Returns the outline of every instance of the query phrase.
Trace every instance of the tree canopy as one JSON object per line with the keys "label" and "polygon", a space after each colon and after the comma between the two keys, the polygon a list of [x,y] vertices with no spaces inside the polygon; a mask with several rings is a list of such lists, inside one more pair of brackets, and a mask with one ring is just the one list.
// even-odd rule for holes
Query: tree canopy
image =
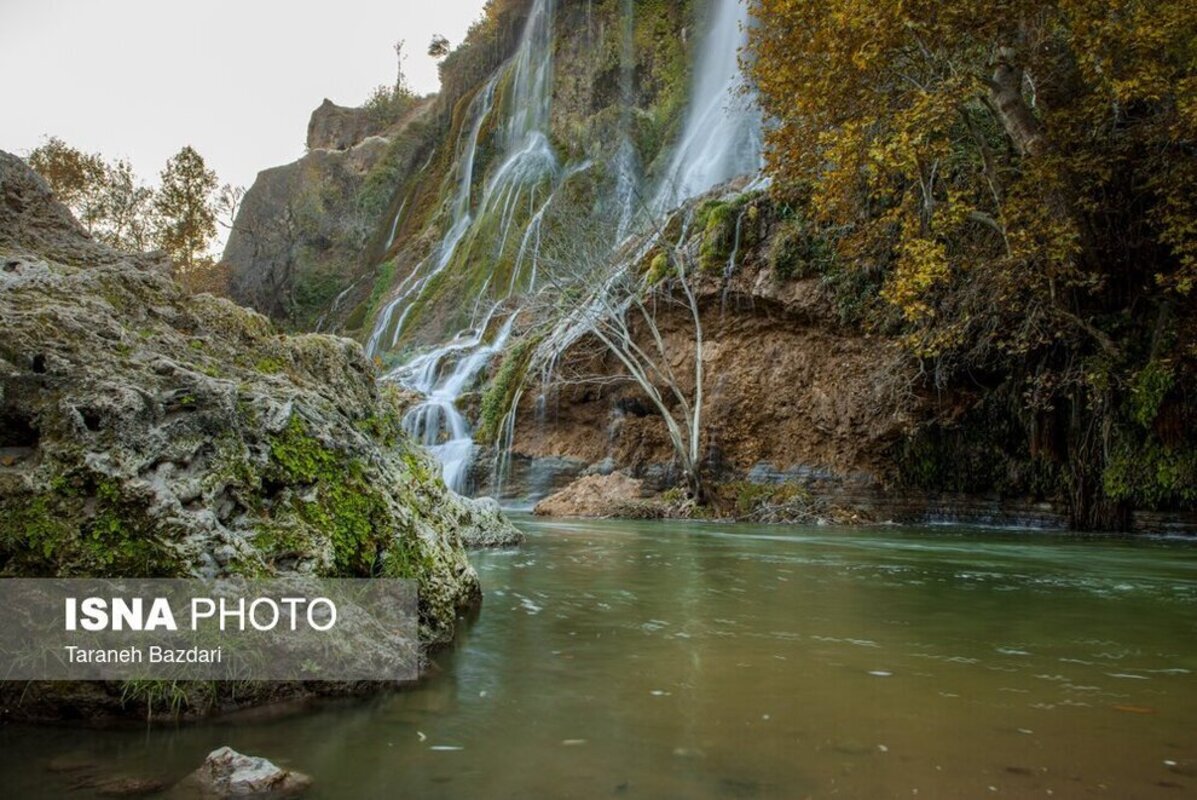
{"label": "tree canopy", "polygon": [[[926,0],[752,0],[756,17],[747,61],[769,118],[767,158],[778,195],[794,201],[829,234],[845,267],[880,275],[872,320],[901,331],[913,351],[933,362],[942,380],[987,370],[1018,380],[1024,408],[1044,419],[1069,408],[1089,424],[1066,435],[1074,492],[1116,500],[1149,483],[1184,495],[1183,481],[1197,475],[1197,457],[1180,446],[1164,409],[1188,402],[1197,352],[1193,336],[1197,262],[1197,16],[1184,0],[1005,0],[944,3]],[[1115,473],[1121,430],[1132,426],[1132,400],[1149,367],[1168,384],[1141,425],[1138,456],[1152,475],[1122,482]],[[1164,455],[1149,460],[1141,449],[1150,446]]]}

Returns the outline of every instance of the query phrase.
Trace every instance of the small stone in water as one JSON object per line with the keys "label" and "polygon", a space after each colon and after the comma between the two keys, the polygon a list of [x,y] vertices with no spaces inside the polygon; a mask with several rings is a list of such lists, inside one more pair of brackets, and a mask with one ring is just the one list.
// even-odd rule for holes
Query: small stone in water
{"label": "small stone in water", "polygon": [[701,758],[705,757],[703,751],[693,748],[678,747],[673,750],[673,756],[684,758]]}

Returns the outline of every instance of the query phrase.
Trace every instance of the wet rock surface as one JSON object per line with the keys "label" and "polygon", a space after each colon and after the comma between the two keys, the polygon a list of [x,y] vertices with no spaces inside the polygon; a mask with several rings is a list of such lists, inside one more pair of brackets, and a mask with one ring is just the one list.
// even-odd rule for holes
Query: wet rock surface
{"label": "wet rock surface", "polygon": [[459,521],[459,534],[462,544],[468,548],[483,548],[509,546],[518,543],[524,539],[522,533],[514,531],[504,516],[498,500],[490,497],[482,497],[474,498],[462,497],[458,499],[465,510]]}
{"label": "wet rock surface", "polygon": [[171,796],[179,799],[192,797],[207,800],[234,798],[283,798],[300,796],[312,786],[312,779],[305,774],[281,768],[265,758],[241,754],[226,745],[209,754],[201,767],[172,790]]}

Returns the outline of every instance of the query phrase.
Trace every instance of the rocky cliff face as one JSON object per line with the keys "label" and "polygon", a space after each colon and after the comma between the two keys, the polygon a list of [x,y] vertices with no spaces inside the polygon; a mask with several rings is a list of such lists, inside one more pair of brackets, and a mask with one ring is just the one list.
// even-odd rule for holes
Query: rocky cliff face
{"label": "rocky cliff face", "polygon": [[[704,281],[700,295],[703,314],[706,380],[706,464],[717,482],[811,478],[878,484],[892,473],[886,451],[915,424],[922,407],[902,384],[912,378],[912,368],[891,340],[843,331],[804,317],[795,307],[820,290],[815,280],[794,288],[793,305],[780,301],[768,291],[752,292],[755,271],[748,271],[725,293],[717,280]],[[526,392],[518,413],[512,449],[514,462],[564,458],[563,473],[602,470],[604,462],[624,469],[661,491],[676,482],[672,450],[662,418],[644,399],[640,388],[629,380],[619,381],[623,369],[614,357],[583,341],[576,350],[586,356],[566,355],[563,365],[572,374],[592,379],[552,383],[546,392]],[[695,356],[691,320],[673,309],[658,320],[665,346],[682,370]],[[505,487],[513,495],[538,495],[548,487],[531,486],[526,478]],[[682,391],[691,393],[693,380],[681,378]],[[641,346],[653,345],[646,332]]]}
{"label": "rocky cliff face", "polygon": [[[690,261],[703,329],[704,399],[703,471],[711,498],[705,513],[762,521],[913,522],[935,521],[1059,528],[1069,526],[1067,500],[1048,465],[1028,451],[1004,402],[991,394],[954,387],[935,390],[920,363],[897,337],[861,326],[856,316],[870,295],[867,270],[836,264],[810,228],[763,193],[729,190],[692,203],[680,213],[693,221],[679,245]],[[478,395],[469,396],[483,450],[472,471],[473,489],[524,504],[553,495],[536,507],[538,513],[661,515],[674,513],[680,474],[664,420],[620,362],[592,336],[584,336],[558,355],[548,374],[530,356],[543,328],[515,334],[504,358],[491,369]],[[668,301],[681,290],[664,282],[664,295],[654,302],[661,343],[684,396],[693,397],[694,326],[686,305]],[[1197,528],[1194,514],[1136,509],[1130,519],[1131,530],[1189,532]],[[630,502],[627,491],[611,493],[593,478],[616,473],[640,480],[644,503]],[[651,353],[659,346],[643,324],[632,324],[637,347]],[[518,401],[513,415],[494,427],[494,408],[506,408],[500,397]],[[679,405],[660,375],[655,387],[676,415]],[[655,258],[650,250],[634,268],[652,274]]]}
{"label": "rocky cliff face", "polygon": [[308,153],[296,162],[262,171],[245,196],[222,258],[230,268],[232,297],[292,329],[309,330],[320,328],[324,319],[341,307],[357,288],[369,292],[367,247],[384,214],[394,172],[409,169],[415,148],[413,142],[430,102],[413,100],[397,121],[388,123],[365,109],[340,107],[327,100],[313,112],[308,130]]}
{"label": "rocky cliff face", "polygon": [[[495,4],[519,9],[520,36],[507,47],[489,43],[489,26],[480,27],[464,45],[458,61],[447,59],[441,78],[459,94],[441,98],[441,126],[429,129],[428,155],[411,171],[395,175],[388,234],[380,239],[373,291],[363,296],[357,315],[346,317],[345,328],[385,361],[404,350],[438,344],[473,326],[489,306],[537,289],[542,255],[573,236],[576,221],[591,220],[609,245],[623,235],[619,230],[648,207],[651,182],[662,178],[683,121],[696,39],[688,31],[705,21],[712,3],[528,0]],[[470,66],[459,61],[488,44],[507,57],[462,88],[458,74]]]}
{"label": "rocky cliff face", "polygon": [[[529,1],[499,4],[514,9],[519,37],[495,45],[484,25],[447,62],[442,74],[448,88],[405,167],[393,173],[390,204],[365,253],[378,269],[342,297],[323,305],[331,324],[360,338],[384,363],[393,364],[481,325],[480,338],[492,337],[500,319],[558,273],[609,249],[632,229],[650,230],[665,219],[652,194],[668,188],[684,138],[689,106],[697,102],[714,25],[723,25],[735,45],[737,5],[713,0],[679,3]],[[796,276],[771,264],[770,247],[780,227],[765,197],[722,189],[713,201],[689,203],[687,213],[703,215],[687,244],[696,259],[708,262],[697,284],[706,332],[706,466],[716,484],[817,482],[825,488],[875,493],[895,476],[891,450],[926,417],[927,408],[910,389],[914,367],[892,341],[845,324],[826,279],[814,270]],[[536,499],[585,472],[624,471],[643,480],[647,492],[667,488],[677,479],[664,424],[614,358],[585,339],[557,361],[572,375],[591,375],[595,380],[572,383],[555,375],[519,394],[509,385],[514,377],[535,382],[522,368],[536,337],[534,311],[522,314],[504,354],[467,377],[460,402],[483,450],[497,445],[510,451],[476,458],[469,490],[502,493],[509,500]],[[695,348],[683,314],[663,308],[660,321],[664,343],[677,364],[690,363]],[[519,395],[512,440],[503,442],[494,407]],[[447,383],[466,357],[449,354],[433,368]],[[714,114],[737,99],[719,84],[708,101]],[[510,57],[477,70],[476,52],[486,47]],[[269,290],[294,299],[295,293],[276,285]],[[282,193],[265,205],[278,209]]]}
{"label": "rocky cliff face", "polygon": [[[412,446],[401,431],[395,399],[376,385],[373,367],[353,341],[325,336],[282,337],[264,316],[208,295],[189,296],[144,258],[131,258],[92,242],[21,160],[0,152],[0,488],[0,574],[27,576],[263,576],[291,572],[328,576],[388,575],[419,580],[422,637],[428,645],[449,640],[458,610],[478,597],[478,580],[463,550],[469,543],[514,541],[519,536],[494,509],[448,494],[428,456]],[[120,687],[96,686],[87,699],[93,709],[120,710]],[[27,695],[37,714],[58,707],[54,692]]]}

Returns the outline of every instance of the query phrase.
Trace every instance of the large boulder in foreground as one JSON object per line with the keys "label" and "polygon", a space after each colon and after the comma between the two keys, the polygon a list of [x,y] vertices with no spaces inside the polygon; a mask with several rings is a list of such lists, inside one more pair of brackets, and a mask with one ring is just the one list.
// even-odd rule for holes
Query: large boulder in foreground
{"label": "large boulder in foreground", "polygon": [[[466,557],[462,541],[514,541],[519,535],[501,516],[463,501],[444,487],[436,463],[402,434],[398,403],[377,388],[373,366],[353,341],[325,336],[281,337],[265,317],[209,295],[188,296],[164,274],[89,241],[40,180],[13,156],[0,153],[0,369],[0,575],[150,577],[299,574],[322,576],[396,576],[419,580],[422,640],[430,644],[451,638],[457,610],[478,596],[478,580]],[[80,255],[74,266],[44,255],[45,251]],[[54,225],[37,227],[26,216],[54,214]],[[31,228],[49,232],[32,241],[20,233]]]}

